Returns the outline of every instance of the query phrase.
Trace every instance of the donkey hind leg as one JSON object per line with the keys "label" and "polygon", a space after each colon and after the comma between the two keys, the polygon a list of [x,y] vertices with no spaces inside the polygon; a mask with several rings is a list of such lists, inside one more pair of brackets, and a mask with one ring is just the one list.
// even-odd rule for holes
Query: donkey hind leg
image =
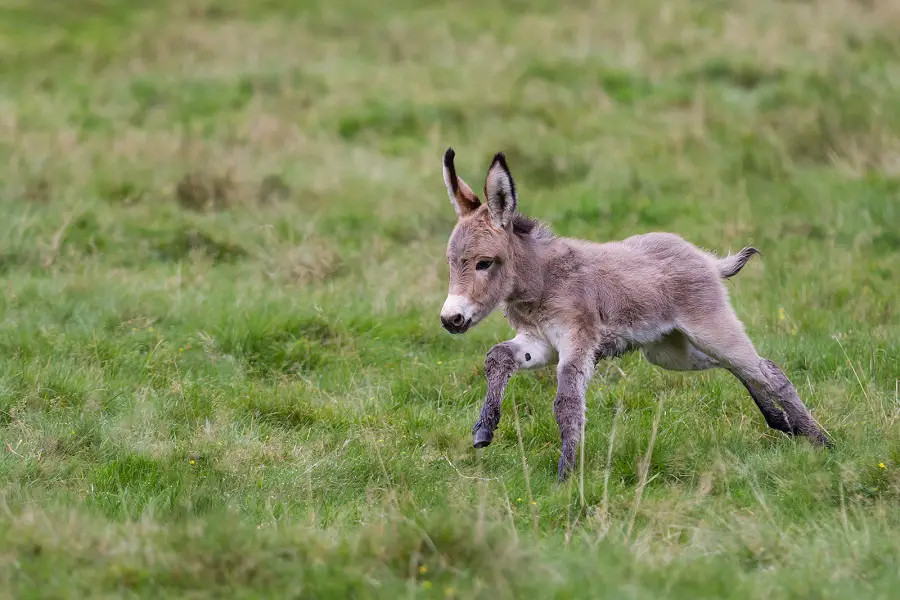
{"label": "donkey hind leg", "polygon": [[830,442],[799,397],[794,386],[779,367],[773,361],[759,357],[743,326],[731,310],[727,310],[716,315],[712,315],[684,330],[691,342],[729,371],[744,385],[759,408],[771,428],[795,435],[802,434],[815,443],[830,446]]}
{"label": "donkey hind leg", "polygon": [[497,344],[487,353],[485,361],[485,374],[487,381],[487,392],[480,416],[472,430],[474,448],[482,448],[490,445],[501,416],[501,407],[504,394],[510,378],[517,369],[532,369],[545,365],[553,359],[553,350],[545,341],[520,333],[511,340]]}
{"label": "donkey hind leg", "polygon": [[715,360],[695,347],[681,331],[675,330],[664,337],[661,341],[643,346],[643,354],[649,362],[665,369],[676,371],[697,371],[710,369],[719,366]]}

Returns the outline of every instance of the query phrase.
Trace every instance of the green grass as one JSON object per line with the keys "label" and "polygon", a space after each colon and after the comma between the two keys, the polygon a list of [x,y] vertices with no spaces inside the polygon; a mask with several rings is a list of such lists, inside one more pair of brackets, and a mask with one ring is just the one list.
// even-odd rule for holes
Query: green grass
{"label": "green grass", "polygon": [[[900,14],[888,0],[742,1],[417,2],[196,0],[181,2],[1,0],[0,13],[0,588],[4,597],[224,597],[893,598],[900,582],[900,39]],[[492,153],[503,149],[520,186],[520,209],[549,223],[557,233],[602,241],[654,230],[670,230],[719,253],[753,244],[764,253],[729,284],[734,304],[761,353],[781,364],[837,446],[829,453],[769,430],[743,388],[725,372],[682,374],[660,371],[635,354],[601,366],[589,393],[582,480],[557,486],[558,435],[552,409],[554,370],[516,375],[493,446],[474,452],[470,432],[484,394],[483,355],[511,333],[499,312],[461,339],[444,334],[437,317],[448,283],[443,249],[455,218],[440,177],[440,158],[453,145],[460,174],[479,190]],[[516,404],[534,504],[530,504],[512,404]]]}

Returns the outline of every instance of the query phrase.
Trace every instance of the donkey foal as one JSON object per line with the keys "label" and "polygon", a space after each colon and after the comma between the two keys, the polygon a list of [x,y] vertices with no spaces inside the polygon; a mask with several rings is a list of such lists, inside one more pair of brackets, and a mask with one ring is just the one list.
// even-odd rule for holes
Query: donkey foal
{"label": "donkey foal", "polygon": [[443,161],[443,177],[458,219],[446,249],[450,272],[449,294],[441,312],[441,324],[452,334],[462,334],[500,305],[517,336],[493,347],[486,355],[485,370],[488,386],[480,417],[472,430],[476,449],[490,445],[500,418],[502,398],[513,372],[557,363],[558,386],[553,408],[560,431],[562,448],[558,466],[559,479],[564,480],[573,466],[585,414],[586,389],[599,359],[618,356],[640,348],[650,362],[669,370],[692,371],[721,367],[735,375],[747,389],[770,427],[791,434],[803,434],[817,444],[831,445],[798,396],[794,387],[775,362],[759,357],[729,303],[723,280],[737,274],[757,250],[749,247],[732,256],[718,258],[669,233],[652,233],[603,244],[554,236],[545,226],[517,212],[517,189],[502,152],[496,155],[488,171],[484,188],[485,204],[455,172],[453,149],[447,149]]}

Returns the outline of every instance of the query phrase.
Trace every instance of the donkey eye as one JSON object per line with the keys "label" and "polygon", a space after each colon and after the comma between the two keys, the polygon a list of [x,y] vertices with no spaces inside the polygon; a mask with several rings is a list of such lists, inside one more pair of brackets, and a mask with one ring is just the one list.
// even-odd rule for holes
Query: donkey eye
{"label": "donkey eye", "polygon": [[489,268],[493,263],[495,261],[491,260],[480,260],[476,265],[476,270],[485,270]]}

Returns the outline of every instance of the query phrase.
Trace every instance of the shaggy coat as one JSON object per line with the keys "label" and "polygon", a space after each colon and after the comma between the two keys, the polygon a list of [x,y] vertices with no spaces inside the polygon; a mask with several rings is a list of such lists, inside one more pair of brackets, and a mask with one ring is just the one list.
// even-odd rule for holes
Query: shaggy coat
{"label": "shaggy coat", "polygon": [[720,258],[703,251],[672,233],[652,233],[603,244],[555,236],[544,226],[518,213],[516,187],[503,153],[496,154],[486,176],[483,203],[456,173],[453,149],[448,149],[443,160],[444,182],[459,219],[446,246],[450,273],[449,294],[441,312],[441,323],[452,334],[462,334],[500,306],[517,334],[514,338],[496,345],[486,354],[485,369],[488,387],[481,414],[472,431],[476,448],[489,445],[500,418],[502,397],[513,372],[557,363],[558,385],[554,408],[562,445],[557,474],[562,481],[574,465],[575,454],[585,418],[585,391],[599,360],[641,349],[649,362],[670,370],[693,371],[721,367],[735,375],[747,389],[770,427],[791,434],[803,434],[819,445],[830,443],[798,396],[796,390],[778,366],[758,354],[731,307],[723,280],[736,275],[757,250],[748,247],[736,255]]}

